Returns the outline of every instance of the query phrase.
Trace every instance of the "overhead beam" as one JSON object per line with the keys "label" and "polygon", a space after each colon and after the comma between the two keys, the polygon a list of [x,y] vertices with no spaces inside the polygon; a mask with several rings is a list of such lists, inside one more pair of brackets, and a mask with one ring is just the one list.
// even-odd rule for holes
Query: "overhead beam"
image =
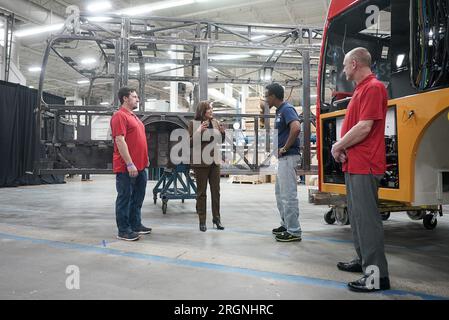
{"label": "overhead beam", "polygon": [[133,41],[134,44],[143,43],[149,43],[168,44],[172,45],[193,46],[198,46],[206,44],[210,47],[232,48],[249,49],[256,49],[279,50],[288,50],[295,51],[299,50],[318,51],[320,50],[321,44],[302,44],[288,45],[254,42],[221,41],[207,40],[180,39],[172,37],[146,37],[143,39],[138,39],[137,41]]}
{"label": "overhead beam", "polygon": [[[226,78],[221,78],[217,77],[213,78],[209,77],[207,83],[211,84],[214,83],[218,83],[241,84],[260,84],[262,85],[271,83],[269,81],[254,80],[248,79]],[[182,82],[186,82],[199,83],[199,77],[185,76],[179,77],[181,76],[158,76],[146,75],[146,81],[169,81]],[[281,84],[285,84],[287,86],[299,86],[302,84],[302,80],[283,80],[275,81]],[[315,83],[317,79],[313,79],[310,83]],[[129,78],[132,79],[132,77]]]}
{"label": "overhead beam", "polygon": [[[209,66],[218,67],[245,68],[252,68],[269,67],[282,70],[301,70],[301,63],[276,62],[254,61],[221,60],[209,60]],[[171,64],[191,66],[192,65],[199,65],[199,59],[190,60],[184,59],[157,58],[155,57],[142,57],[143,63],[156,64]],[[139,63],[139,57],[130,57],[129,60],[130,63]],[[108,63],[113,63],[116,59],[112,56],[108,56]]]}

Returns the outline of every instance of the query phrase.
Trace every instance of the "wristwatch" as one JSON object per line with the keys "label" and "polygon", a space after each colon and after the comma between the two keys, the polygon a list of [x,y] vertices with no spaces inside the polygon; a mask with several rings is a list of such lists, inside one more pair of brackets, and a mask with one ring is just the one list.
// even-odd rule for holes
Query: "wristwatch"
{"label": "wristwatch", "polygon": [[281,153],[285,153],[289,150],[287,148],[283,147],[280,149]]}

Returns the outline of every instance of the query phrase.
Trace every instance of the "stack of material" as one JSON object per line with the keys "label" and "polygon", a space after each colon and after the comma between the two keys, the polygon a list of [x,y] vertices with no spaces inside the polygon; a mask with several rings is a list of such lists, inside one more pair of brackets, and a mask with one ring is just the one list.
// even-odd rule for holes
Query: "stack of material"
{"label": "stack of material", "polygon": [[260,114],[262,109],[263,112],[263,102],[260,97],[248,97],[247,99],[246,97],[245,113],[250,114]]}
{"label": "stack of material", "polygon": [[262,175],[233,175],[231,176],[230,176],[232,183],[238,183],[243,184],[241,183],[254,184],[258,184],[267,182],[267,177],[269,177],[270,176]]}
{"label": "stack of material", "polygon": [[[253,114],[262,115],[264,112],[264,104],[263,99],[262,101],[260,97],[250,97],[246,99],[246,103],[245,112],[247,114]],[[245,129],[248,131],[254,131],[254,119],[252,118],[246,118],[245,123]],[[261,118],[259,118],[259,128],[264,128],[264,120]],[[274,119],[270,119],[272,128],[274,125]],[[271,114],[274,114],[275,110],[273,108],[270,110]]]}

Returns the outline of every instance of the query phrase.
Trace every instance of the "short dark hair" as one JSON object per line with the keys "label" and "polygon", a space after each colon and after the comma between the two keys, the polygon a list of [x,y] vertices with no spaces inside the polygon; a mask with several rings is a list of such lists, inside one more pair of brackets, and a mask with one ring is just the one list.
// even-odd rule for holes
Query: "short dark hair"
{"label": "short dark hair", "polygon": [[284,90],[282,86],[280,84],[276,83],[273,83],[266,86],[266,88],[267,90],[269,95],[273,94],[276,98],[280,100],[284,100]]}
{"label": "short dark hair", "polygon": [[124,97],[129,97],[129,96],[132,92],[136,92],[135,88],[123,87],[119,89],[118,93],[118,97],[120,101],[121,104],[125,103],[124,102]]}

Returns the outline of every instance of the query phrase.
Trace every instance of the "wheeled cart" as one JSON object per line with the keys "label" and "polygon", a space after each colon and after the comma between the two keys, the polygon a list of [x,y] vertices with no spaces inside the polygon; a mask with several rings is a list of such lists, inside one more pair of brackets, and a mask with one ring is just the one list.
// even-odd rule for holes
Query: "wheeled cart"
{"label": "wheeled cart", "polygon": [[183,204],[185,199],[195,199],[196,197],[197,188],[195,183],[189,173],[190,169],[188,165],[180,164],[171,169],[169,168],[164,169],[164,171],[153,190],[153,196],[154,204],[156,204],[158,194],[162,201],[162,210],[163,214],[166,214],[168,200],[173,199],[181,199]]}
{"label": "wheeled cart", "polygon": [[[437,225],[437,215],[442,216],[442,205],[416,206],[405,206],[399,203],[387,202],[381,202],[378,207],[383,221],[388,220],[391,212],[406,212],[410,219],[415,220],[423,220],[423,224],[426,229],[433,230]],[[347,208],[346,204],[329,204],[331,209],[324,214],[324,219],[326,223],[333,224],[336,222],[340,225],[346,225],[350,224]]]}

